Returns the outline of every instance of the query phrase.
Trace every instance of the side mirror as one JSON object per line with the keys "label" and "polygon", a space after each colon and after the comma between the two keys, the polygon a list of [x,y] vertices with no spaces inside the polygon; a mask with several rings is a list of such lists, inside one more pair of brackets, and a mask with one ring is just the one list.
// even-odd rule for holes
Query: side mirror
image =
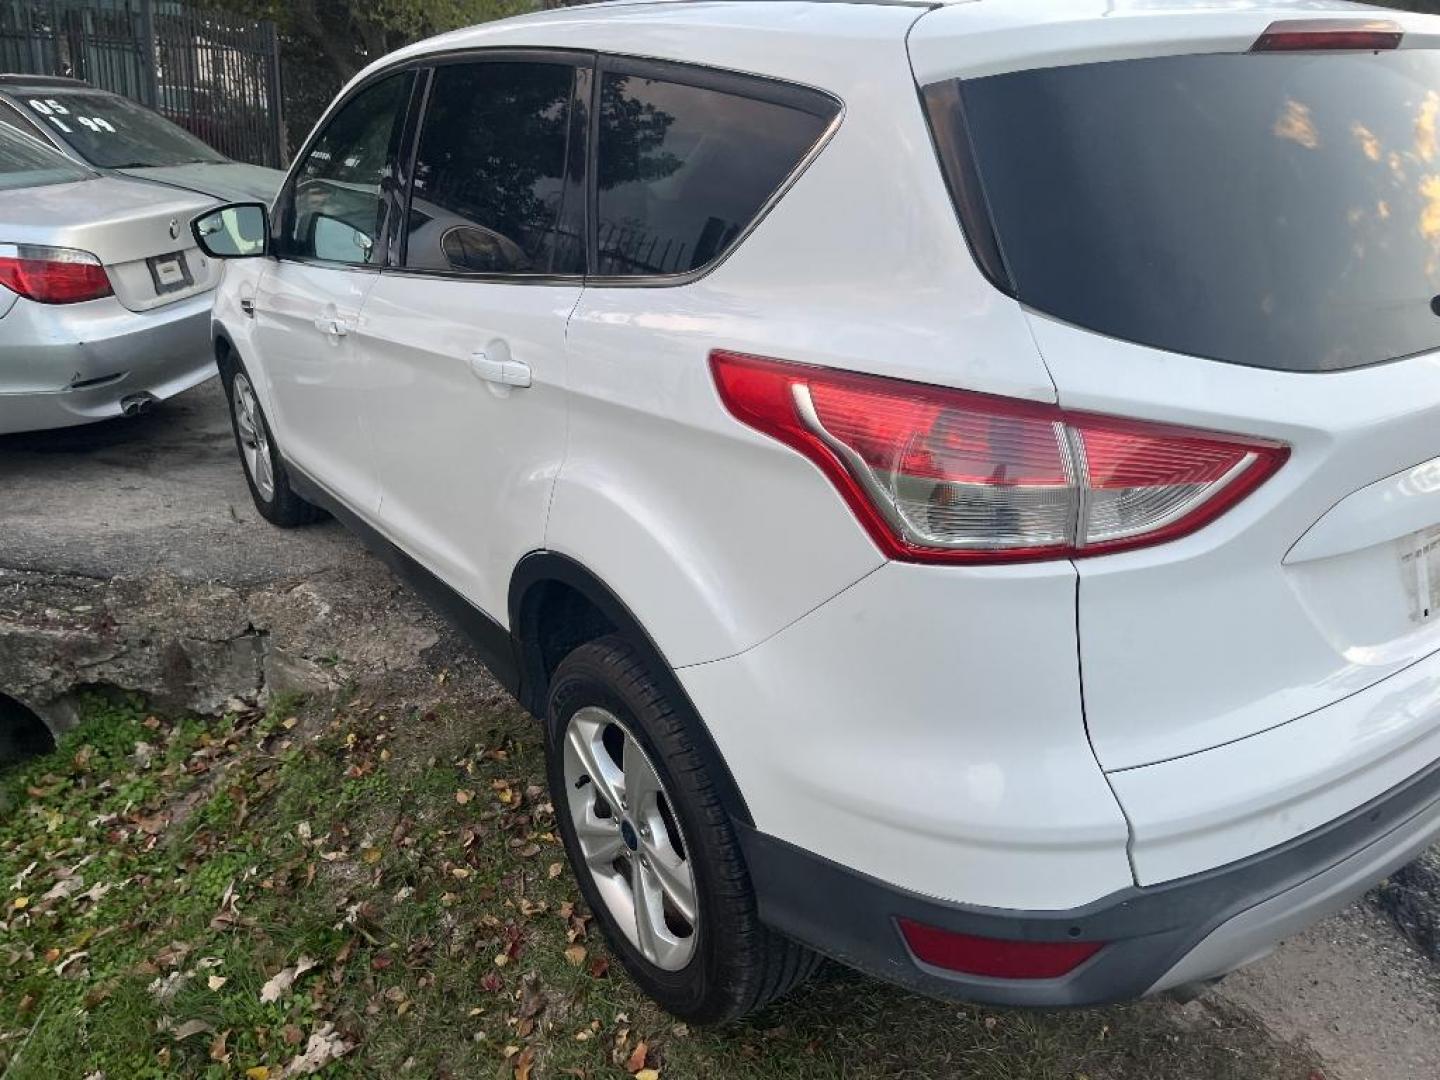
{"label": "side mirror", "polygon": [[269,228],[268,208],[258,203],[234,203],[214,209],[194,219],[192,229],[196,242],[205,254],[216,259],[240,259],[264,256],[268,252]]}

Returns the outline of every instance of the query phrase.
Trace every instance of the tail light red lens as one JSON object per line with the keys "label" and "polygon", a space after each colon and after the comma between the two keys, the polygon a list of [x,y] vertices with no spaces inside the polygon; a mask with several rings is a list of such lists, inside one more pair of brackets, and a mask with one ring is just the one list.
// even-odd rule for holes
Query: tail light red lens
{"label": "tail light red lens", "polygon": [[1041,942],[1000,940],[950,932],[900,918],[900,929],[912,953],[922,962],[941,969],[990,978],[1032,980],[1057,978],[1069,974],[1104,948],[1103,942]]}
{"label": "tail light red lens", "polygon": [[1399,24],[1389,20],[1323,20],[1289,20],[1273,23],[1252,47],[1251,52],[1283,52],[1328,50],[1351,51],[1385,51],[1397,49],[1403,38],[1403,31]]}
{"label": "tail light red lens", "polygon": [[53,304],[67,304],[92,300],[112,295],[113,289],[105,268],[97,257],[87,252],[70,249],[27,245],[0,245],[0,284],[23,297],[40,303]]}
{"label": "tail light red lens", "polygon": [[1052,406],[717,351],[710,360],[720,396],[735,418],[803,453],[832,481],[888,557],[916,562],[999,562],[1087,556],[1155,544],[1199,529],[1245,497],[1284,463],[1289,449],[1278,443],[1096,415],[1069,413]]}

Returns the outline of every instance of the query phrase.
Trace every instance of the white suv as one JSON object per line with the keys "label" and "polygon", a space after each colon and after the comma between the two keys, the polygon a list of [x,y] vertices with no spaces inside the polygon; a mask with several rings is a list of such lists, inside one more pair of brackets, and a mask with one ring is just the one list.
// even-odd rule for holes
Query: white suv
{"label": "white suv", "polygon": [[676,1015],[703,1021],[742,1015],[799,982],[823,954],[923,992],[1008,1004],[1082,1005],[1195,985],[1248,962],[1423,850],[1440,824],[1440,20],[1302,0],[983,0],[931,3],[714,2],[570,8],[448,35],[380,60],[341,95],[300,155],[269,223],[258,206],[233,205],[196,222],[199,240],[231,263],[216,306],[215,340],[256,505],[276,525],[340,516],[470,633],[501,680],[544,721],[560,827],[585,896],[636,981]]}

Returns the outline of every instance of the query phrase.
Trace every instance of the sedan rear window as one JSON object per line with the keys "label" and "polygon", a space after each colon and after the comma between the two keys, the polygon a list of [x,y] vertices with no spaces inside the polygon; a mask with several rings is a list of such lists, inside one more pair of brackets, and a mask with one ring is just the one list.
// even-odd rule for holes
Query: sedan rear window
{"label": "sedan rear window", "polygon": [[1349,369],[1440,349],[1440,52],[1411,52],[1181,56],[1027,71],[930,87],[926,92],[933,125],[972,245],[999,283],[1038,312],[1120,339],[1180,353],[1262,368],[1302,372]]}
{"label": "sedan rear window", "polygon": [[0,126],[0,190],[11,190],[79,181],[90,179],[94,174],[54,151],[6,126]]}
{"label": "sedan rear window", "polygon": [[23,102],[36,119],[82,158],[100,168],[136,168],[224,162],[226,158],[188,132],[141,105],[111,93],[51,92],[27,94]]}

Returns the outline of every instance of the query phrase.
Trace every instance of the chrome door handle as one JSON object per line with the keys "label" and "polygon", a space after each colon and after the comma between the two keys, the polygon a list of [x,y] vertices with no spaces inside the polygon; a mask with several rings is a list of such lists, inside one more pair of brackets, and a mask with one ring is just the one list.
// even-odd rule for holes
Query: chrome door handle
{"label": "chrome door handle", "polygon": [[495,359],[484,352],[476,352],[470,356],[470,366],[473,374],[483,381],[497,385],[518,388],[526,388],[532,385],[532,374],[529,365],[512,359],[506,360]]}

